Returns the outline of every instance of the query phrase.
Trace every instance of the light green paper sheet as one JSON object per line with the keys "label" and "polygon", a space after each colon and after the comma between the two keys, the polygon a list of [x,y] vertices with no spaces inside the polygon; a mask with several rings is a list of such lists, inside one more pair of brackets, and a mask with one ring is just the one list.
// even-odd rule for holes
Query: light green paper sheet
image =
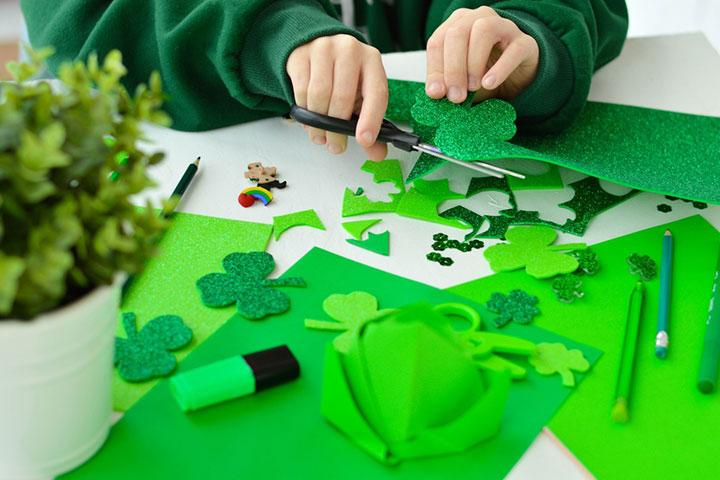
{"label": "light green paper sheet", "polygon": [[[205,478],[209,475],[214,479],[260,478],[427,479],[449,478],[502,479],[522,455],[559,406],[575,390],[562,386],[559,376],[545,377],[530,371],[527,379],[512,386],[500,435],[461,454],[408,461],[396,467],[386,467],[358,448],[323,419],[320,409],[325,347],[338,333],[305,329],[304,318],[325,318],[323,303],[330,294],[366,291],[378,298],[381,309],[424,301],[434,304],[463,300],[449,293],[359,264],[319,249],[313,249],[287,272],[287,276],[301,276],[307,281],[307,289],[287,289],[293,303],[290,311],[262,322],[249,322],[235,316],[180,365],[180,372],[234,355],[287,344],[299,360],[302,375],[298,380],[246,397],[189,414],[184,414],[171,396],[168,380],[163,380],[113,427],[108,441],[99,453],[83,467],[63,477],[69,479],[126,479],[139,477],[152,479]],[[520,327],[510,325],[502,333],[525,337],[534,342],[563,342],[570,348],[581,348],[592,363],[600,352],[532,326]],[[489,314],[482,306],[471,304],[487,318]]]}
{"label": "light green paper sheet", "polygon": [[289,229],[298,226],[307,226],[321,230],[325,230],[325,227],[315,210],[310,209],[273,217],[273,231],[275,241],[279,240],[282,234]]}
{"label": "light green paper sheet", "polygon": [[[568,305],[556,301],[549,281],[537,281],[520,272],[502,273],[452,288],[453,292],[480,302],[486,301],[491,292],[501,289],[520,288],[539,297],[544,314],[535,320],[536,325],[602,349],[605,353],[578,390],[561,409],[549,424],[552,430],[593,474],[603,480],[711,478],[720,468],[720,457],[717,446],[720,429],[720,396],[700,394],[696,387],[699,364],[720,234],[699,215],[591,246],[602,266],[596,276],[583,277],[585,296]],[[638,345],[635,374],[630,407],[630,424],[615,425],[610,418],[628,298],[637,278],[629,274],[626,256],[636,252],[660,259],[663,233],[667,227],[674,233],[675,249],[672,301],[670,319],[670,347],[668,359],[659,360],[654,355],[658,304],[659,279],[647,283],[645,305]]]}
{"label": "light green paper sheet", "polygon": [[356,240],[361,240],[364,232],[381,221],[381,219],[368,219],[366,220],[360,220],[356,221],[344,222],[340,225]]}
{"label": "light green paper sheet", "polygon": [[[172,314],[181,316],[185,324],[193,330],[193,340],[189,346],[173,353],[179,361],[214,333],[234,312],[234,308],[220,309],[210,309],[202,305],[194,283],[200,276],[220,269],[222,257],[216,252],[231,252],[264,251],[270,238],[272,226],[176,212],[170,228],[163,237],[158,256],[149,262],[143,273],[134,280],[122,305],[122,311],[136,313],[138,328],[157,316]],[[115,371],[113,381],[113,408],[117,411],[125,411],[155,385],[157,380],[136,384],[124,382]],[[119,319],[117,336],[126,337]]]}

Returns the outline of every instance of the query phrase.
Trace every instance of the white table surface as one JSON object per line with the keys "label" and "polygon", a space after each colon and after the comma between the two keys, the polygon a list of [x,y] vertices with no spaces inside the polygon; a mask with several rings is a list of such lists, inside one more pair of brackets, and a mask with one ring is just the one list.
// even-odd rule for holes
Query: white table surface
{"label": "white table surface", "polygon": [[[362,186],[373,200],[387,199],[393,188],[390,184],[374,185],[370,175],[358,170],[365,160],[363,152],[353,141],[343,156],[333,156],[322,147],[311,144],[302,128],[286,120],[270,119],[203,133],[185,133],[153,127],[146,132],[157,148],[167,153],[167,159],[151,173],[159,184],[150,197],[158,199],[168,195],[190,161],[202,155],[202,166],[190,192],[179,207],[180,211],[271,224],[273,216],[311,208],[316,210],[328,230],[296,228],[286,232],[277,243],[272,240],[267,250],[276,258],[279,272],[286,270],[315,245],[368,265],[441,288],[472,280],[492,273],[479,250],[463,254],[462,260],[449,269],[426,261],[432,234],[442,231],[460,238],[463,231],[389,214],[370,214],[349,219],[341,219],[342,196],[344,188]],[[700,33],[629,39],[621,56],[596,74],[590,96],[593,100],[709,115],[720,116],[720,96],[717,92],[717,80],[720,76],[720,56]],[[720,206],[698,211],[685,202],[674,202],[670,214],[658,213],[656,206],[663,198],[655,194],[643,193],[594,219],[583,239],[591,244],[699,213],[720,229]],[[582,466],[548,434],[541,434],[509,475],[508,479],[581,479],[589,476]],[[242,176],[247,164],[258,161],[278,167],[281,179],[289,181],[287,190],[275,191],[276,199],[267,208],[259,205],[244,210],[237,202],[238,193],[250,184]],[[364,218],[383,218],[370,232],[390,231],[391,255],[383,257],[348,244],[340,222]],[[567,187],[562,191],[518,192],[519,207],[541,211],[541,217],[561,222],[572,214],[556,205],[571,198],[573,192]],[[425,52],[384,55],[384,61],[389,78],[424,81]],[[505,194],[487,193],[466,200],[447,202],[442,208],[462,204],[480,213],[490,213],[508,207]],[[427,178],[450,178],[451,187],[463,194],[471,177],[465,169],[449,165]],[[391,148],[389,158],[400,158],[406,176],[418,156]],[[583,176],[570,171],[562,171],[565,183]],[[622,192],[624,187],[608,186],[608,190]],[[575,238],[561,234],[562,240]]]}

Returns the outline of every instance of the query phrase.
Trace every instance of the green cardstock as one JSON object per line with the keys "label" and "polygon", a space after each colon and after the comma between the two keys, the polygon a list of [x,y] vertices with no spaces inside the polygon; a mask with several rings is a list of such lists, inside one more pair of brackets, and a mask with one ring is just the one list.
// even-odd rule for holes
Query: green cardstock
{"label": "green cardstock", "polygon": [[[227,322],[222,329],[179,365],[180,373],[237,354],[252,352],[284,344],[288,345],[302,366],[299,380],[189,414],[181,412],[171,394],[168,381],[162,381],[114,426],[104,447],[86,464],[62,478],[114,480],[142,477],[155,479],[206,478],[209,472],[217,479],[254,478],[435,479],[442,478],[479,478],[492,480],[504,478],[573,389],[564,388],[557,378],[539,375],[530,368],[526,379],[512,384],[501,428],[498,435],[459,454],[407,461],[390,468],[373,459],[324,420],[321,409],[325,348],[338,333],[309,330],[304,327],[304,318],[325,318],[323,303],[330,295],[366,291],[376,298],[383,309],[425,302],[432,304],[464,302],[488,318],[488,330],[493,333],[492,315],[479,305],[443,291],[371,268],[319,249],[313,249],[288,271],[286,275],[305,278],[307,289],[287,289],[293,307],[286,313],[262,322],[250,322],[236,317]],[[564,343],[568,348],[579,348],[592,363],[599,357],[598,351],[533,326],[509,326],[502,332],[534,342]],[[593,376],[592,370],[575,392],[582,392],[585,380]]]}
{"label": "green cardstock", "polygon": [[386,182],[393,183],[399,191],[389,194],[391,202],[376,201],[372,201],[364,194],[356,195],[353,191],[348,188],[345,189],[343,198],[342,217],[350,217],[367,213],[394,212],[405,193],[405,189],[402,170],[400,162],[395,159],[388,159],[378,162],[367,160],[360,169],[373,175],[373,181],[378,184]]}
{"label": "green cardstock", "polygon": [[[217,270],[223,253],[237,251],[246,252],[266,249],[273,226],[177,212],[173,217],[171,226],[164,236],[159,246],[158,255],[147,264],[142,274],[134,279],[122,303],[122,311],[132,311],[137,315],[137,329],[155,317],[170,314],[182,316],[184,322],[193,332],[193,338],[189,346],[174,354],[179,361],[216,331],[232,315],[233,309],[208,309],[199,301],[195,283],[199,275]],[[156,380],[139,384],[127,383],[116,372],[113,379],[113,408],[117,411],[126,411],[155,384]],[[117,336],[125,336],[121,321],[118,322]]]}
{"label": "green cardstock", "polygon": [[297,226],[307,226],[321,230],[325,230],[325,226],[320,219],[315,210],[309,209],[308,210],[300,211],[273,217],[274,239],[277,241],[286,230]]}
{"label": "green cardstock", "polygon": [[466,197],[464,195],[454,192],[449,187],[449,183],[447,179],[428,181],[430,180],[418,179],[403,197],[398,206],[396,212],[399,215],[457,228],[462,229],[468,228],[466,223],[452,218],[444,218],[438,214],[438,207],[442,202],[452,199],[461,199]]}
{"label": "green cardstock", "polygon": [[395,79],[388,79],[389,99],[385,117],[391,121],[400,123],[409,124],[413,121],[411,110],[416,100],[417,91],[424,88],[424,83],[418,82],[394,80]]}
{"label": "green cardstock", "polygon": [[362,220],[347,222],[342,223],[342,227],[351,235],[357,240],[361,240],[364,232],[381,221],[381,219],[369,219],[367,220]]}
{"label": "green cardstock", "polygon": [[379,234],[375,234],[371,232],[368,233],[368,238],[364,240],[347,239],[346,241],[351,244],[369,251],[385,256],[389,256],[389,242],[390,234],[388,230]]}
{"label": "green cardstock", "polygon": [[[716,445],[720,412],[720,400],[717,395],[702,395],[696,385],[708,308],[720,241],[720,233],[701,217],[694,216],[591,246],[602,265],[598,272],[584,282],[585,297],[569,306],[556,301],[548,282],[539,282],[521,272],[502,273],[455,287],[450,291],[480,302],[485,302],[493,291],[518,287],[540,298],[543,314],[535,319],[534,324],[603,349],[605,354],[576,391],[549,424],[550,428],[593,474],[602,479],[652,478],[657,479],[707,478],[710,472],[720,472],[720,456],[712,454],[705,446]],[[641,252],[655,258],[661,257],[663,235],[666,229],[671,229],[675,241],[672,300],[670,310],[669,356],[663,360],[656,358],[654,348],[657,322],[659,283],[658,277],[646,284],[644,311],[641,322],[630,406],[630,422],[624,425],[614,424],[610,417],[622,344],[623,326],[626,320],[628,293],[638,279],[629,274],[626,258],[630,253]]]}

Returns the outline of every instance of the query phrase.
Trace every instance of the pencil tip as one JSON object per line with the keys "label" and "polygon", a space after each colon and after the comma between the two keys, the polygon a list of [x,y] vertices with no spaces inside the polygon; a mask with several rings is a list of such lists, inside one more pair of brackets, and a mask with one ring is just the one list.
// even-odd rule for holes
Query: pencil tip
{"label": "pencil tip", "polygon": [[673,235],[672,234],[672,232],[668,229],[666,229],[665,234],[667,236]]}
{"label": "pencil tip", "polygon": [[199,166],[200,161],[201,157],[197,157],[197,159],[192,163],[196,166]]}

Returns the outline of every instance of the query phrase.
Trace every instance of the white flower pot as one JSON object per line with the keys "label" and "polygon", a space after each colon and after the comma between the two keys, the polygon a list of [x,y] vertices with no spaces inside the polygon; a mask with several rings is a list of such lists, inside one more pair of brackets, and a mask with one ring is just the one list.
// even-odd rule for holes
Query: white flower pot
{"label": "white flower pot", "polygon": [[121,279],[117,279],[114,285],[98,288],[76,302],[28,321],[0,320],[0,479],[46,479],[67,471],[83,463],[97,451],[107,437],[112,413],[111,388],[113,369],[114,338],[119,304]]}

